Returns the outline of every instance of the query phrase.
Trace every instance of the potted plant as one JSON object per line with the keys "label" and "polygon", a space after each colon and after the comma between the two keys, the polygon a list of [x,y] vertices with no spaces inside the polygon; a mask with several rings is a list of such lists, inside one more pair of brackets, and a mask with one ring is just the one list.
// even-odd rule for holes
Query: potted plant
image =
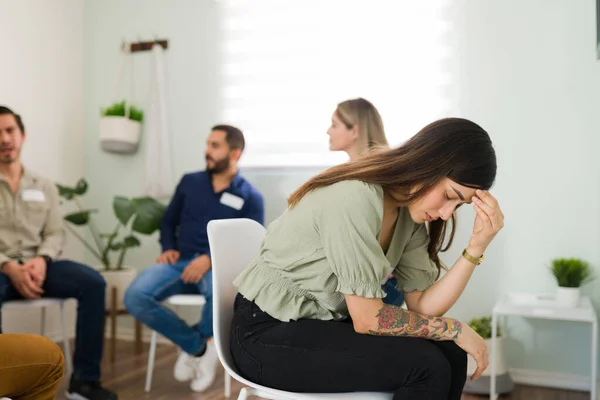
{"label": "potted plant", "polygon": [[[504,357],[504,343],[505,339],[501,334],[500,328],[498,326],[496,338],[492,338],[492,328],[491,323],[492,319],[490,316],[474,318],[467,324],[485,340],[490,355],[493,340],[496,347],[495,371],[497,386],[497,392],[502,394],[511,392],[514,388],[514,383],[508,371]],[[481,378],[473,382],[468,378],[464,388],[464,393],[481,394],[489,394],[490,390],[491,364],[482,374]],[[473,358],[469,354],[467,370],[468,376],[475,372],[477,366]]]}
{"label": "potted plant", "polygon": [[[64,216],[67,228],[99,262],[99,268],[107,283],[107,288],[117,287],[117,305],[118,309],[123,309],[123,296],[126,289],[136,276],[136,272],[134,268],[124,266],[126,254],[129,249],[140,246],[140,241],[135,234],[151,235],[160,228],[161,219],[165,209],[163,204],[150,197],[128,198],[121,196],[114,196],[112,207],[117,221],[114,229],[108,233],[102,233],[96,224],[92,216],[97,210],[86,209],[83,205],[81,198],[88,190],[88,184],[84,179],[80,179],[75,187],[57,186],[61,197],[75,204],[77,210]],[[91,234],[91,241],[78,232],[77,227],[87,226]],[[107,295],[107,309],[110,308],[111,295]]]}
{"label": "potted plant", "polygon": [[125,100],[121,102],[112,104],[110,107],[101,110],[100,133],[101,147],[107,151],[119,153],[132,153],[137,150],[141,131],[141,124],[144,115],[143,111],[128,103]]}
{"label": "potted plant", "polygon": [[592,270],[587,262],[576,258],[559,258],[551,260],[551,271],[557,281],[558,285],[556,296],[556,307],[569,308],[575,307],[579,304],[580,294],[580,286],[594,279],[592,275]]}

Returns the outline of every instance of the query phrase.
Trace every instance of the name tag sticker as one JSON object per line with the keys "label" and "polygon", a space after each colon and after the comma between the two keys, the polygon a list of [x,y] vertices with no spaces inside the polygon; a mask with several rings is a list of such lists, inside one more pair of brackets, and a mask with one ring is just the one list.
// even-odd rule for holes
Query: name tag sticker
{"label": "name tag sticker", "polygon": [[24,189],[21,194],[23,201],[40,202],[45,202],[46,200],[44,192],[40,190],[34,189]]}
{"label": "name tag sticker", "polygon": [[244,199],[226,192],[224,192],[221,197],[220,202],[221,203],[237,210],[241,210],[244,204]]}

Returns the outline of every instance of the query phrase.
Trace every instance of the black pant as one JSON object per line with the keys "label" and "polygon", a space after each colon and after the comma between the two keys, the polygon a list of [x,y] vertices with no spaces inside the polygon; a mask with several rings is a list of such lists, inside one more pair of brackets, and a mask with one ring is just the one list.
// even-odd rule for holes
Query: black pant
{"label": "black pant", "polygon": [[[46,278],[42,288],[44,292],[41,297],[66,298],[74,298],[78,301],[75,347],[73,362],[73,377],[85,381],[94,381],[100,378],[100,364],[103,347],[103,330],[105,306],[105,281],[101,274],[89,267],[69,260],[56,260],[47,266]],[[0,273],[0,308],[3,301],[22,299],[21,295],[17,292],[7,275]]]}
{"label": "black pant", "polygon": [[231,353],[238,369],[244,377],[258,384],[277,389],[295,392],[343,392],[366,391],[394,392],[394,400],[434,399],[439,400],[459,400],[466,380],[467,356],[453,341],[436,342],[417,338],[397,337],[383,337],[359,334],[354,331],[351,321],[334,322],[308,319],[289,322],[282,322],[270,316],[253,303],[238,294],[236,298],[231,329]]}

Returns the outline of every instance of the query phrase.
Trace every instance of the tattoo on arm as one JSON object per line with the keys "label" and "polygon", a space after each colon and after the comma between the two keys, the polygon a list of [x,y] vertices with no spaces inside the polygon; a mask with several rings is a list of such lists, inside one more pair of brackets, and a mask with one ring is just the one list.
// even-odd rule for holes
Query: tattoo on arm
{"label": "tattoo on arm", "polygon": [[379,311],[377,315],[378,323],[378,329],[369,331],[371,335],[392,336],[403,336],[418,337],[433,340],[455,340],[462,331],[462,322],[453,319],[441,317],[427,317],[411,311],[406,310],[400,307],[386,304]]}

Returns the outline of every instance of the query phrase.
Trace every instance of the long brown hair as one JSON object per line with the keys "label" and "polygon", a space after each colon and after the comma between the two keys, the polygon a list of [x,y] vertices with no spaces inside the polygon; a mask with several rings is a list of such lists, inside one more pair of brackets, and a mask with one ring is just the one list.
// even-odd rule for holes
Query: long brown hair
{"label": "long brown hair", "polygon": [[[344,180],[357,180],[372,184],[377,184],[400,204],[406,205],[422,197],[439,182],[446,177],[461,185],[472,188],[487,190],[493,185],[496,174],[496,156],[489,134],[478,125],[466,119],[458,118],[446,118],[434,122],[426,126],[409,140],[397,148],[386,150],[377,149],[351,162],[332,167],[307,181],[288,198],[288,204],[292,209],[309,192]],[[446,251],[451,245],[455,232],[455,217],[453,213],[451,220],[452,226],[447,246],[443,246],[448,221],[438,220],[429,223],[429,240],[428,251],[430,259],[436,264],[439,272],[443,267],[438,255],[439,251]]]}

